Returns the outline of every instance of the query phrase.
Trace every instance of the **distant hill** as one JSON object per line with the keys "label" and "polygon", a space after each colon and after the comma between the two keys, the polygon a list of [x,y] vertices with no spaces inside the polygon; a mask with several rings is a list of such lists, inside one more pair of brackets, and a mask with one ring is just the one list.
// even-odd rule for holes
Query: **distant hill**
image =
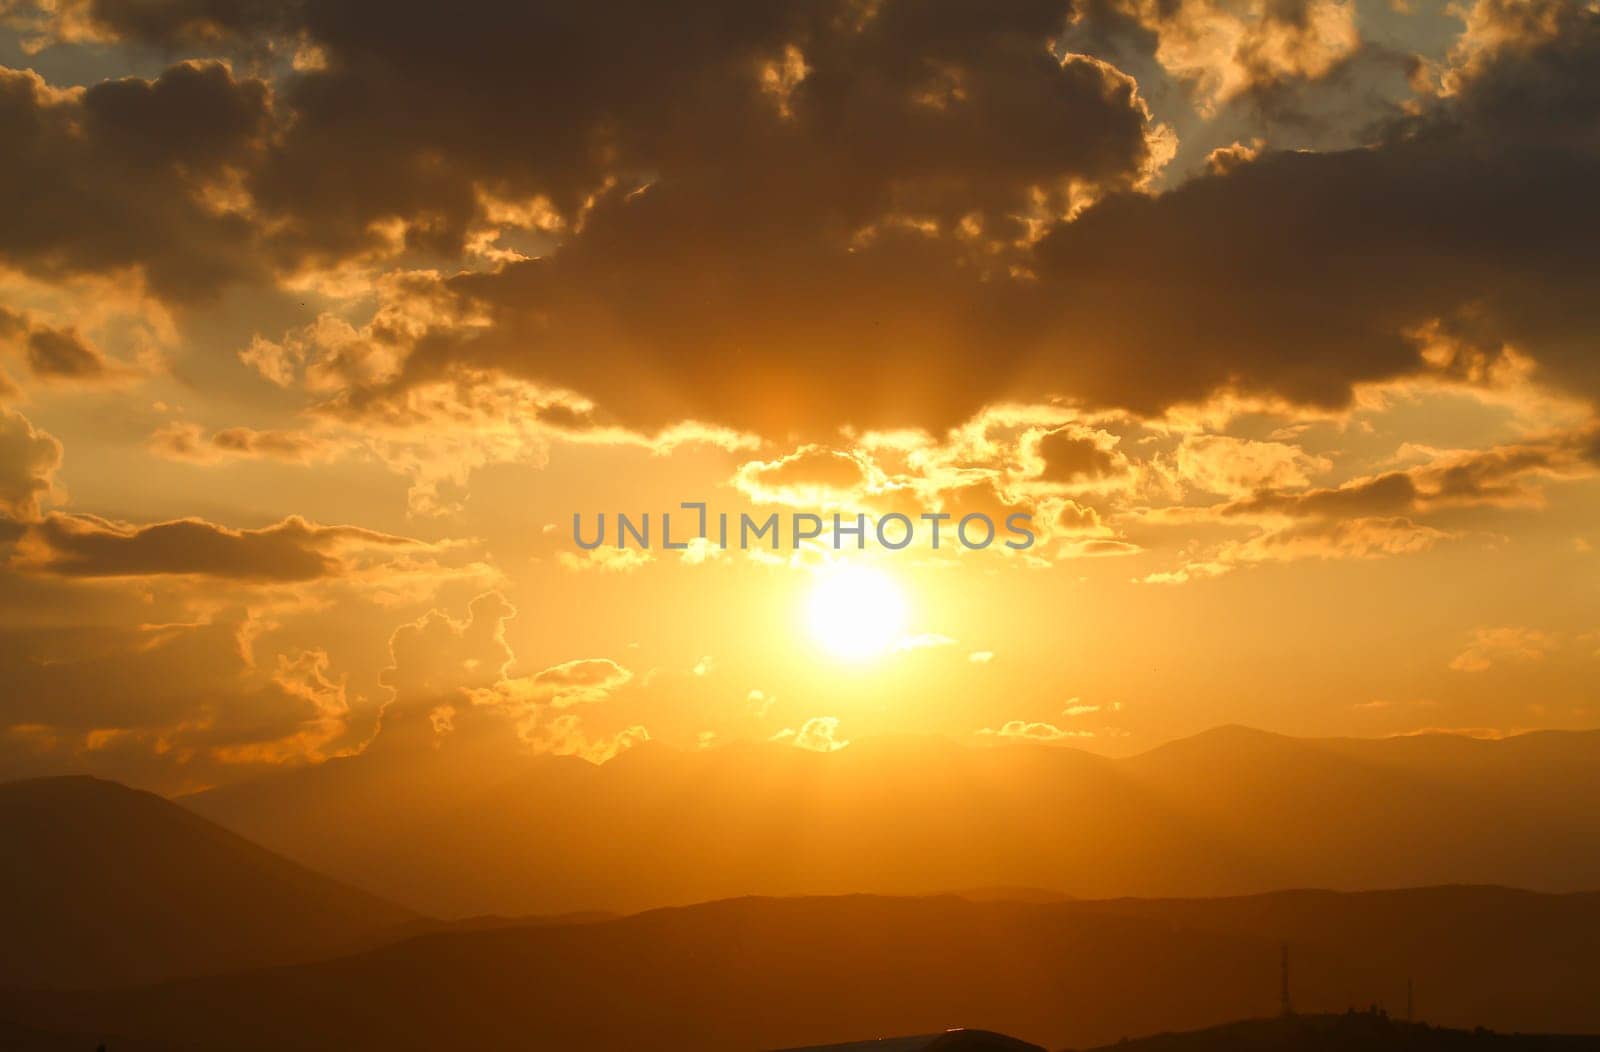
{"label": "distant hill", "polygon": [[1246,1020],[1186,1033],[1169,1033],[1120,1042],[1091,1052],[1308,1052],[1547,1052],[1576,1052],[1600,1047],[1600,1036],[1507,1034],[1486,1030],[1459,1030],[1397,1020],[1383,1014],[1363,1011],[1321,1015],[1298,1015],[1285,1018]]}
{"label": "distant hill", "polygon": [[249,842],[160,797],[91,778],[71,777],[0,783],[0,986],[84,986],[139,982],[318,957],[349,949],[415,918],[411,912],[320,875]]}
{"label": "distant hill", "polygon": [[1034,887],[1083,897],[1227,895],[1303,886],[1351,889],[1471,882],[1565,891],[1600,886],[1600,732],[1541,732],[1494,742],[1441,734],[1376,740],[1307,740],[1227,726],[1120,761],[1054,746],[965,747],[938,740],[861,741],[828,755],[771,743],[682,752],[648,742],[599,767],[565,756],[482,762],[468,750],[361,754],[185,798],[185,806],[288,856],[430,914],[443,916],[641,909],[750,894],[931,893],[953,888]]}
{"label": "distant hill", "polygon": [[1009,1034],[1048,1048],[1095,1046],[1155,1031],[1187,1031],[1277,1010],[1280,941],[1290,943],[1292,992],[1298,1009],[1314,1014],[1376,1003],[1399,1009],[1411,978],[1419,1015],[1435,1024],[1517,1031],[1600,1032],[1600,895],[1547,896],[1492,888],[1438,888],[1366,894],[1296,893],[1211,902],[972,902],[958,897],[742,899],[650,912],[606,922],[432,934],[336,960],[130,989],[73,993],[0,993],[0,1016],[40,1029],[95,1033],[181,1049],[571,1050],[693,1049],[697,1052],[743,1052],[973,1027]]}
{"label": "distant hill", "polygon": [[[0,1020],[0,1050],[7,1052],[92,1052],[105,1042],[105,1038],[68,1030],[45,1031]],[[117,1052],[165,1052],[160,1045],[119,1038],[113,1042]]]}

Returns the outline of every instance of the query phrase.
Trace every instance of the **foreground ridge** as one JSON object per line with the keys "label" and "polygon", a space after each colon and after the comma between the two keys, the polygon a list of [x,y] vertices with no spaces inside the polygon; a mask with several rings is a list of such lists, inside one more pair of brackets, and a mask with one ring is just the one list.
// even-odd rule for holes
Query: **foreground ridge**
{"label": "foreground ridge", "polygon": [[1436,1050],[1494,1050],[1498,1052],[1535,1052],[1600,1048],[1600,1035],[1499,1033],[1482,1027],[1467,1030],[1394,1019],[1378,1006],[1363,1010],[1236,1021],[1194,1031],[1163,1033],[1100,1046],[1087,1052],[1251,1052],[1341,1052],[1345,1050],[1390,1050],[1394,1052],[1432,1052]]}

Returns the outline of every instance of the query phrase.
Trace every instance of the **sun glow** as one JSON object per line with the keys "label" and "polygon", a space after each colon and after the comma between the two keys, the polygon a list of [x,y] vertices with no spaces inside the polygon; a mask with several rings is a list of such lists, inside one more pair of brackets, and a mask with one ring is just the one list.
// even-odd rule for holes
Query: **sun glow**
{"label": "sun glow", "polygon": [[905,602],[901,590],[888,575],[880,571],[857,566],[841,565],[825,571],[810,595],[807,611],[809,627],[813,637],[824,650],[837,659],[858,662],[875,658],[890,650],[902,638],[905,622]]}

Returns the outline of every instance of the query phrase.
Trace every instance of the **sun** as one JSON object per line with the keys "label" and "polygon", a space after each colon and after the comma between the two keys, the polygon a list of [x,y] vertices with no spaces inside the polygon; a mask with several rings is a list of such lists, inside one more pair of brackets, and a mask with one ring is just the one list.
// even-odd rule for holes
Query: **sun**
{"label": "sun", "polygon": [[807,611],[809,628],[814,639],[824,650],[837,659],[853,662],[870,660],[887,652],[902,638],[905,622],[905,602],[901,590],[888,575],[878,570],[844,564],[823,571],[809,598]]}

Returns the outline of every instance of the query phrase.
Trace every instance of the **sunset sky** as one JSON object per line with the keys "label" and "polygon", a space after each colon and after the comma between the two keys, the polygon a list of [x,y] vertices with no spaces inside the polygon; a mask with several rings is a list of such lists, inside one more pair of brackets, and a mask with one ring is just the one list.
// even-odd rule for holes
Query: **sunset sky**
{"label": "sunset sky", "polygon": [[[823,751],[886,735],[933,735],[984,748],[1023,738],[1120,756],[1227,722],[1313,737],[1600,727],[1600,213],[1600,6],[1588,0],[736,0],[417,7],[362,0],[0,0],[0,778],[83,770],[172,793],[383,746],[432,751],[472,740],[505,756],[572,753],[599,762],[649,739],[687,750],[769,740]],[[670,511],[698,499],[717,512],[1032,514],[1040,542],[1029,550],[582,551],[572,516]]]}

